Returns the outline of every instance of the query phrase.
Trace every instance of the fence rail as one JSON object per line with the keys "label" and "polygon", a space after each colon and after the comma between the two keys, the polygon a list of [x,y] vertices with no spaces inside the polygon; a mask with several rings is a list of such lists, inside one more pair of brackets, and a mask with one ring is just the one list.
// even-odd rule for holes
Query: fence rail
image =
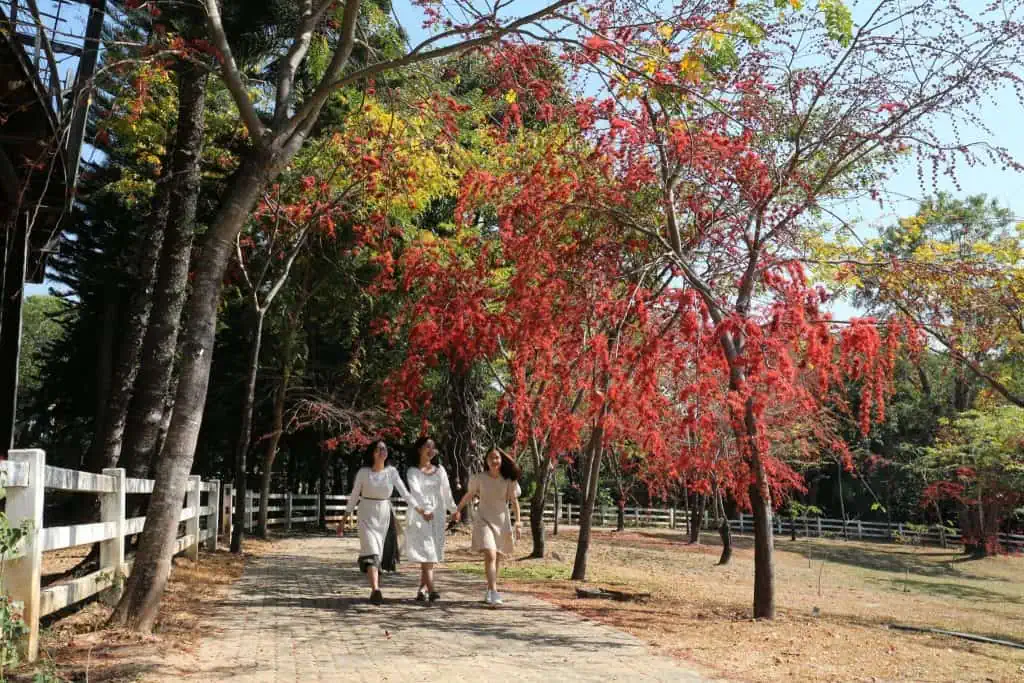
{"label": "fence rail", "polygon": [[[145,517],[126,518],[125,495],[153,493],[153,480],[126,478],[124,468],[107,469],[98,474],[48,466],[42,449],[9,450],[9,460],[0,462],[0,484],[7,490],[6,515],[13,526],[25,525],[27,533],[13,553],[0,559],[4,564],[0,579],[11,600],[19,605],[29,632],[21,646],[27,659],[34,662],[38,655],[40,618],[98,594],[106,602],[113,604],[120,599],[125,579],[132,570],[133,559],[125,557],[125,537],[140,533],[145,525]],[[216,550],[219,511],[220,486],[217,481],[202,482],[199,476],[191,476],[180,519],[184,524],[184,533],[176,539],[176,553],[186,552],[193,560],[198,560],[199,545],[204,542],[209,550]],[[42,588],[43,553],[100,543],[99,569],[85,576]],[[100,503],[100,522],[45,527],[43,513],[47,491],[62,491],[97,495]],[[201,504],[204,494],[209,502]]]}
{"label": "fence rail", "polygon": [[[20,603],[29,632],[24,648],[29,659],[37,657],[39,618],[98,594],[104,601],[117,602],[133,561],[125,556],[125,537],[142,532],[146,517],[125,518],[125,495],[152,494],[153,480],[127,478],[123,469],[109,469],[97,474],[47,466],[43,450],[9,450],[9,460],[0,462],[0,482],[7,490],[7,515],[14,526],[27,522],[30,530],[15,553],[4,560],[3,585],[13,601]],[[775,516],[772,520],[776,534],[872,541],[901,541],[924,544],[957,544],[961,540],[959,530],[908,524],[822,518],[786,518]],[[238,495],[232,486],[192,476],[181,514],[185,532],[176,539],[176,552],[186,552],[196,560],[200,543],[215,551],[218,530],[230,535]],[[342,520],[348,495],[272,493],[267,503],[268,526],[290,529],[297,524],[326,524]],[[94,543],[100,543],[100,569],[86,576],[44,588],[40,586],[43,553]],[[42,526],[46,491],[68,491],[97,495],[100,501],[100,522],[53,527]],[[627,507],[621,511],[625,527],[686,529],[690,515],[686,509]],[[560,499],[546,504],[543,514],[544,523],[580,524],[581,507]],[[593,523],[600,528],[618,524],[618,508],[601,504],[593,511]],[[245,529],[255,530],[259,514],[260,494],[247,490]],[[1000,534],[1000,543],[1011,552],[1024,552],[1024,535]],[[744,514],[728,521],[732,530],[741,534],[753,531],[753,516]],[[408,509],[403,500],[393,499],[397,519],[404,521]],[[521,500],[522,517],[527,523],[530,517],[530,502]]]}
{"label": "fence rail", "polygon": [[[902,522],[893,523],[825,518],[787,518],[776,515],[773,519],[774,532],[779,535],[795,533],[799,537],[813,537],[886,542],[898,541],[929,545],[956,545],[962,541],[958,530],[937,525],[928,527]],[[324,496],[324,513],[320,512],[321,496],[314,494],[292,494],[270,493],[268,509],[268,527],[283,526],[289,530],[293,524],[315,522],[330,523],[340,521],[349,496],[332,494]],[[633,528],[688,528],[690,512],[685,509],[671,508],[650,508],[630,506],[623,509],[623,526]],[[581,512],[579,505],[559,500],[557,504],[548,501],[543,513],[545,523],[553,523],[557,508],[559,522],[569,525],[579,524]],[[592,519],[597,528],[617,525],[618,509],[613,506],[602,505],[595,508]],[[742,534],[753,532],[753,516],[741,513],[738,518],[729,520],[731,531]],[[247,530],[255,529],[255,521],[258,517],[259,493],[250,491],[247,506]],[[1024,552],[1024,535],[1000,534],[999,541],[1010,552]],[[231,487],[226,486],[223,516],[226,534],[230,529],[234,496]],[[404,520],[407,511],[405,502],[397,498],[392,500],[398,520]],[[524,524],[530,520],[530,501],[525,499],[520,501]],[[704,529],[710,528],[712,519],[705,517]]]}

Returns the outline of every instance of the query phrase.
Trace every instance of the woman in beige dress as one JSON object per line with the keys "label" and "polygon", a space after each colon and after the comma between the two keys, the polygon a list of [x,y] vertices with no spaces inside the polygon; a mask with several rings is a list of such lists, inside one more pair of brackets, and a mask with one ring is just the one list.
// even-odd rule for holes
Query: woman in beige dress
{"label": "woman in beige dress", "polygon": [[[479,506],[474,517],[472,536],[472,551],[483,553],[487,580],[486,603],[495,606],[504,603],[496,587],[501,558],[511,556],[514,550],[514,544],[521,536],[520,508],[516,494],[520,470],[512,460],[498,449],[493,447],[486,456],[486,471],[472,475],[467,492],[460,502],[454,516],[455,521],[460,518],[461,510],[475,498],[479,497]],[[514,512],[515,524],[513,528],[509,511],[510,503]]]}

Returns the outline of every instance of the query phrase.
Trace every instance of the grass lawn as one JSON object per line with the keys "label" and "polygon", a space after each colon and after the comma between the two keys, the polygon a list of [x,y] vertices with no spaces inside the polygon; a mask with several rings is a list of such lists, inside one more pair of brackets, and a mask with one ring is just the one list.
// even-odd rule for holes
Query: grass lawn
{"label": "grass lawn", "polygon": [[[575,549],[575,530],[565,530],[556,538],[549,538],[548,559],[516,561],[503,568],[503,591],[529,592],[593,619],[619,627],[651,643],[656,648],[688,660],[713,677],[751,681],[814,680],[843,681],[1024,681],[1024,650],[975,643],[950,637],[912,634],[888,629],[890,623],[946,629],[1024,642],[1024,559],[1009,557],[966,560],[954,550],[813,539],[776,538],[777,619],[773,622],[752,621],[753,548],[750,537],[735,538],[735,551],[730,565],[718,568],[717,534],[704,534],[701,545],[686,546],[679,531],[631,530],[621,533],[597,530],[590,554],[587,584],[653,594],[646,604],[575,598],[576,583],[569,580]],[[451,556],[454,569],[482,573],[482,565],[462,549]],[[525,552],[531,547],[527,537],[519,547]]]}

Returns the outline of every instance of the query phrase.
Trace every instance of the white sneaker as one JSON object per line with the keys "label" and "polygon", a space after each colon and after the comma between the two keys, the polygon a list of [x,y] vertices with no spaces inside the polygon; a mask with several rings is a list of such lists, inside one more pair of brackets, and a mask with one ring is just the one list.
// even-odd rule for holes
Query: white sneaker
{"label": "white sneaker", "polygon": [[493,591],[493,595],[491,604],[496,606],[503,605],[503,600],[501,595],[497,590]]}
{"label": "white sneaker", "polygon": [[493,603],[493,596],[494,592],[492,590],[488,589],[485,594],[484,602],[489,605]]}

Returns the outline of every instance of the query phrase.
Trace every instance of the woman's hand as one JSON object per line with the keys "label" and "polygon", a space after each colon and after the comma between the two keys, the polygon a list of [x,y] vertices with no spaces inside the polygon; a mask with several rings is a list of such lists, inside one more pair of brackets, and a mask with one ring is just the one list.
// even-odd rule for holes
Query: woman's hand
{"label": "woman's hand", "polygon": [[343,537],[348,523],[348,516],[346,513],[342,518],[342,519],[337,528],[337,537]]}
{"label": "woman's hand", "polygon": [[430,521],[433,519],[434,515],[433,511],[426,511],[422,508],[417,508],[417,510],[425,520]]}
{"label": "woman's hand", "polygon": [[514,537],[516,541],[520,541],[522,536],[521,522],[516,521],[514,529]]}
{"label": "woman's hand", "polygon": [[452,515],[452,521],[455,523],[459,523],[461,520],[461,514],[459,510],[456,510]]}

